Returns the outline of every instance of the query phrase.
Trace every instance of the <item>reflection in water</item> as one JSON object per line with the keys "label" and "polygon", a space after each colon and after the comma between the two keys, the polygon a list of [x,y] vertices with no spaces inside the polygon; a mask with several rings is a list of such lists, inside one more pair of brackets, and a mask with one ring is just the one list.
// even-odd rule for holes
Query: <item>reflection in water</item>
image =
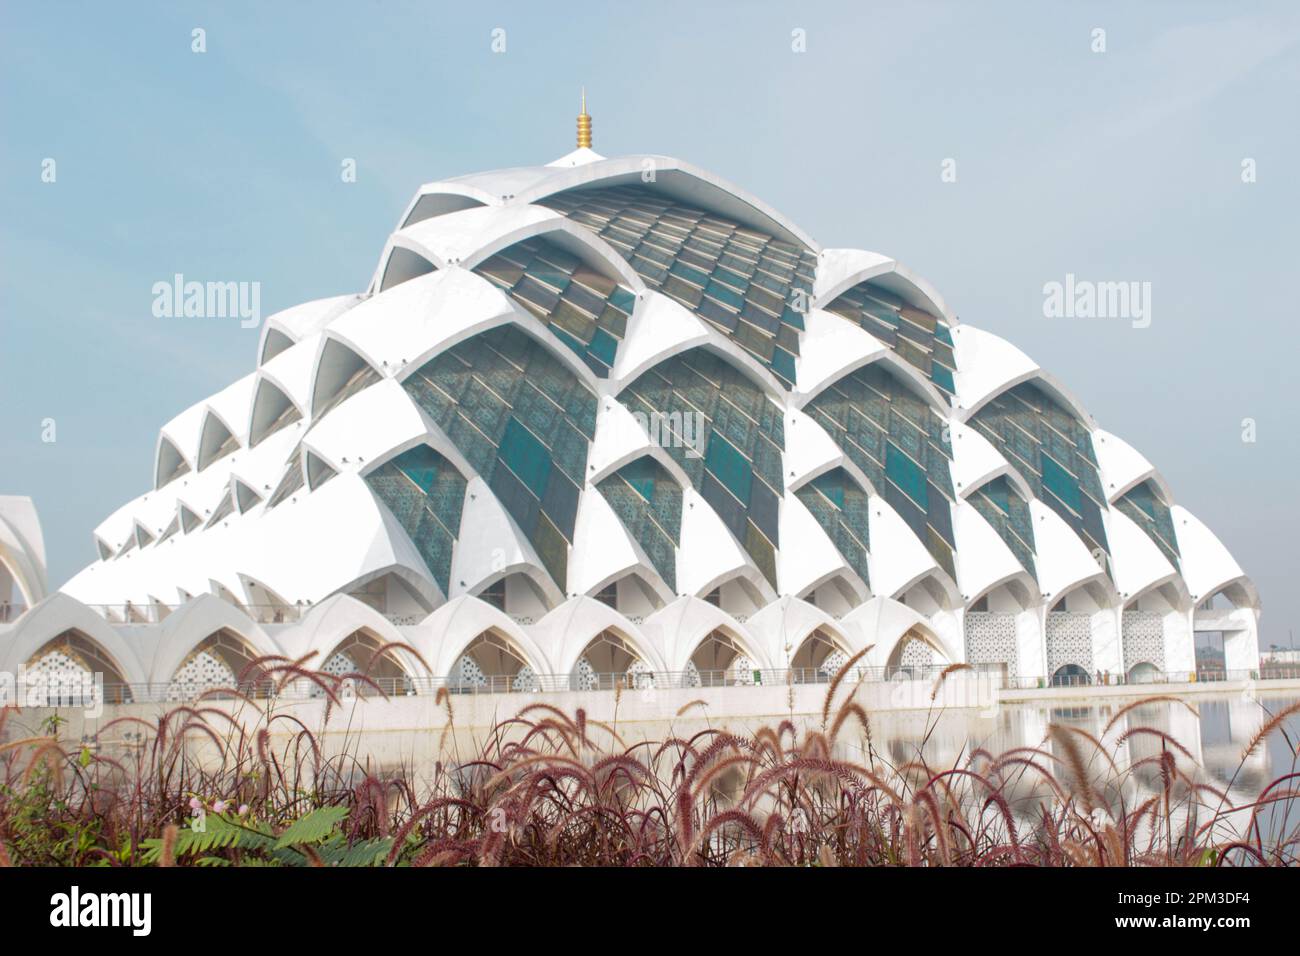
{"label": "reflection in water", "polygon": [[[859,762],[877,762],[916,776],[921,759],[931,773],[966,764],[973,754],[999,756],[1021,747],[1039,751],[1024,756],[1066,778],[1062,752],[1048,731],[1052,724],[1073,727],[1099,742],[1110,757],[1102,756],[1082,733],[1077,738],[1091,774],[1112,779],[1110,759],[1129,781],[1122,790],[1111,787],[1102,795],[1114,813],[1122,802],[1127,813],[1163,791],[1162,754],[1168,754],[1188,778],[1226,794],[1230,805],[1240,807],[1249,803],[1271,782],[1295,769],[1294,741],[1300,740],[1300,715],[1294,715],[1282,726],[1288,736],[1276,732],[1243,758],[1244,748],[1273,714],[1298,701],[1293,691],[1276,694],[1188,697],[1188,703],[1163,699],[1122,712],[1133,700],[1110,699],[1091,705],[1011,704],[985,710],[896,711],[872,713],[870,740],[856,729],[840,734],[837,756]],[[428,782],[438,760],[453,764],[474,754],[485,734],[438,729],[366,735],[347,741],[347,748],[376,766],[412,770],[418,782]],[[620,723],[615,729],[626,745],[672,737],[686,738],[714,727],[745,735],[765,724],[773,725],[781,718],[732,720],[686,717],[658,722]],[[1041,803],[1052,795],[1040,777],[1026,766],[1012,790],[1012,811],[1021,818],[1038,817]],[[1285,805],[1261,812],[1261,825],[1266,834],[1279,832]],[[1226,815],[1220,825],[1226,831],[1242,833],[1249,821],[1248,811]],[[1220,800],[1203,790],[1200,803],[1217,810]],[[794,717],[796,724],[817,724],[819,717]],[[1213,811],[1201,810],[1196,823],[1207,823]],[[1186,786],[1178,785],[1174,802],[1186,796]]]}

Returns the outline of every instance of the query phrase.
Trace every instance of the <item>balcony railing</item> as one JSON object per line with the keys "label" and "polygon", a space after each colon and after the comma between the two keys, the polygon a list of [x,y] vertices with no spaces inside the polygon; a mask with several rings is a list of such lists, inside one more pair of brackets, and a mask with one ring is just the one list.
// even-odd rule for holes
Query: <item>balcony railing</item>
{"label": "balcony railing", "polygon": [[[351,678],[336,686],[332,680],[323,680],[340,698],[428,696],[443,691],[456,695],[614,691],[626,693],[664,689],[694,689],[724,687],[764,687],[829,683],[836,675],[820,668],[746,670],[551,674],[486,675],[472,682],[438,677],[374,677],[374,685]],[[310,679],[300,678],[281,685],[274,680],[244,681],[236,687],[198,686],[182,682],[110,684],[97,688],[75,684],[65,688],[56,685],[39,688],[40,699],[33,700],[31,692],[20,683],[17,697],[29,706],[79,706],[95,703],[176,703],[197,699],[234,700],[241,697],[259,701],[325,698],[323,687]],[[934,665],[912,667],[852,668],[844,679],[847,684],[913,680],[933,682],[944,668]],[[1000,668],[982,668],[960,672],[949,680],[978,674],[1000,686],[1005,678]]]}
{"label": "balcony railing", "polygon": [[1154,672],[1132,675],[1117,673],[1103,674],[1099,680],[1096,676],[1063,675],[1054,679],[1049,677],[1023,677],[1009,676],[1004,684],[1007,689],[1037,689],[1094,686],[1127,686],[1136,687],[1155,684],[1181,684],[1239,682],[1259,680],[1300,679],[1300,664],[1263,665],[1259,668],[1228,670],[1210,668],[1193,671]]}

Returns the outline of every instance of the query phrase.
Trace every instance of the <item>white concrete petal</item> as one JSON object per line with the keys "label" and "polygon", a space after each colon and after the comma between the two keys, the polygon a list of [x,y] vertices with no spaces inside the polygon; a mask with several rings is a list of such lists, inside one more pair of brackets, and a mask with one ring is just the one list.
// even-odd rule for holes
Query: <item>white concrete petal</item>
{"label": "white concrete petal", "polygon": [[800,341],[800,353],[797,363],[796,404],[802,406],[835,381],[879,358],[889,351],[888,347],[860,327],[840,316],[818,309],[812,309],[804,315],[806,330]]}
{"label": "white concrete petal", "polygon": [[970,503],[960,499],[953,506],[953,529],[957,547],[957,568],[960,590],[964,601],[969,602],[996,585],[1018,575],[1026,573],[1023,567],[996,531]]}
{"label": "white concrete petal", "polygon": [[871,540],[870,577],[874,593],[885,596],[898,597],[917,581],[928,573],[939,570],[939,566],[922,543],[892,507],[880,496],[872,494],[869,499],[869,525]]}
{"label": "white concrete petal", "polygon": [[1063,592],[1085,582],[1105,577],[1105,572],[1076,533],[1047,505],[1036,499],[1030,501],[1029,505],[1035,540],[1035,563],[1040,591],[1050,606]]}
{"label": "white concrete petal", "polygon": [[1244,577],[1244,572],[1222,543],[1209,528],[1185,508],[1175,505],[1170,509],[1180,554],[1182,575],[1193,601],[1201,601],[1214,594],[1223,587]]}

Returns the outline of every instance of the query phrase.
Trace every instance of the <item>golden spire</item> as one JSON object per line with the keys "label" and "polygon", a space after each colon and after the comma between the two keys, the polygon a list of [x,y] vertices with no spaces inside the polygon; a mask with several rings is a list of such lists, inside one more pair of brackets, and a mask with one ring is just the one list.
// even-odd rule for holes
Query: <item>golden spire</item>
{"label": "golden spire", "polygon": [[577,147],[582,148],[592,148],[592,117],[587,113],[584,87],[582,91],[582,111],[577,118]]}

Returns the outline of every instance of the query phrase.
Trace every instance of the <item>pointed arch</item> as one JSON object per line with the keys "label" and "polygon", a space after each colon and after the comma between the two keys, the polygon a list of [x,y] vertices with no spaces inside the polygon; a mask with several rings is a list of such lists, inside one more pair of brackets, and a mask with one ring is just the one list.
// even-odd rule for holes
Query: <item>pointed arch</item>
{"label": "pointed arch", "polygon": [[201,472],[213,462],[230,454],[240,447],[239,442],[229,425],[213,409],[208,409],[204,416],[197,461],[197,470]]}
{"label": "pointed arch", "polygon": [[0,648],[0,669],[16,675],[40,649],[66,632],[75,632],[94,644],[126,683],[143,683],[148,677],[141,665],[135,649],[102,617],[80,602],[62,592],[55,592],[32,607]]}
{"label": "pointed arch", "polygon": [[290,424],[302,418],[302,412],[283,390],[270,379],[264,375],[259,377],[253,402],[249,433],[249,448],[256,447],[261,441]]}
{"label": "pointed arch", "polygon": [[275,357],[295,344],[293,339],[281,329],[268,327],[261,354],[261,364],[265,364]]}
{"label": "pointed arch", "polygon": [[382,293],[400,284],[436,270],[437,266],[419,253],[403,245],[392,245],[379,285],[378,291]]}
{"label": "pointed arch", "polygon": [[327,332],[322,338],[321,350],[315,361],[315,369],[312,379],[311,416],[313,421],[319,418],[352,395],[380,380],[382,376],[370,363],[351,347],[340,339]]}
{"label": "pointed arch", "polygon": [[[169,683],[181,667],[209,637],[219,632],[225,632],[243,644],[249,659],[277,655],[282,652],[273,640],[238,606],[213,594],[203,594],[194,598],[172,613],[159,625],[158,644],[149,672],[149,683]],[[228,640],[224,646],[232,646]]]}
{"label": "pointed arch", "polygon": [[154,485],[155,489],[159,489],[192,470],[190,464],[171,439],[160,433],[156,455],[155,480]]}

